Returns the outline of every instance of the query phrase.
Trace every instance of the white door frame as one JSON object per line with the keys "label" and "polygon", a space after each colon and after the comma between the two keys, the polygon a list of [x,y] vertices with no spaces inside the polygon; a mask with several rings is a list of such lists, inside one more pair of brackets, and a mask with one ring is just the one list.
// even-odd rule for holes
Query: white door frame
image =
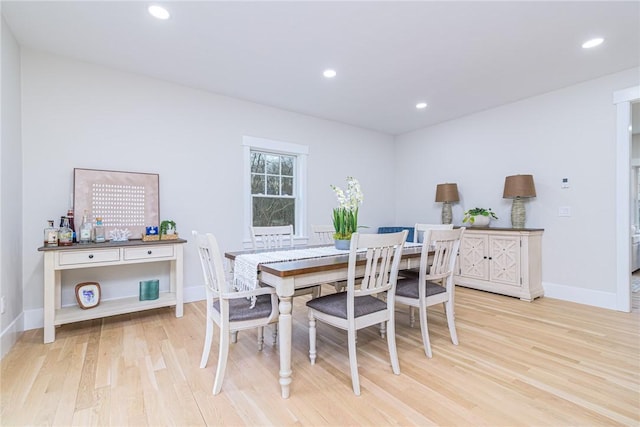
{"label": "white door frame", "polygon": [[616,279],[616,305],[618,311],[631,312],[631,288],[630,284],[631,272],[630,204],[631,196],[630,176],[631,170],[631,102],[640,100],[640,85],[614,92],[613,102],[616,106],[617,111],[616,130],[616,261],[617,268]]}

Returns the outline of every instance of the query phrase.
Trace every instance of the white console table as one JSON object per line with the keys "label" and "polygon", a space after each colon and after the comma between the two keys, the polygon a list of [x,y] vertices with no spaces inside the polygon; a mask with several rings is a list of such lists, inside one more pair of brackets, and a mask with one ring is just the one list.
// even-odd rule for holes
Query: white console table
{"label": "white console table", "polygon": [[[144,242],[140,240],[114,243],[109,242],[103,243],[53,247],[42,247],[37,250],[44,252],[44,344],[55,341],[55,326],[75,322],[175,305],[177,317],[183,317],[183,249],[184,239]],[[170,284],[168,292],[161,292],[159,298],[155,300],[139,301],[138,296],[102,301],[98,306],[84,310],[77,306],[61,307],[62,270],[98,267],[116,267],[129,264],[150,263],[152,262],[170,262]]]}

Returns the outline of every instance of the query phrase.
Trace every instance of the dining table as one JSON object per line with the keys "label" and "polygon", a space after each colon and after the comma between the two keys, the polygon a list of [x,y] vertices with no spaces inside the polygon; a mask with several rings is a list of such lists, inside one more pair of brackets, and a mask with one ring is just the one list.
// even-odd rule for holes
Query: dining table
{"label": "dining table", "polygon": [[[292,379],[292,298],[295,290],[319,285],[347,280],[349,251],[345,250],[333,255],[283,261],[261,263],[257,265],[257,277],[261,283],[275,288],[279,301],[278,339],[280,362],[279,380],[282,398],[287,399],[290,395]],[[399,269],[419,268],[422,244],[405,243]],[[226,252],[225,257],[230,263],[231,270],[237,257],[247,254],[255,254],[263,252],[273,252],[284,251],[288,249],[247,250]],[[365,259],[365,253],[358,254],[356,265],[356,277],[364,277]],[[292,248],[296,250],[307,248],[318,248],[322,245],[301,245]]]}

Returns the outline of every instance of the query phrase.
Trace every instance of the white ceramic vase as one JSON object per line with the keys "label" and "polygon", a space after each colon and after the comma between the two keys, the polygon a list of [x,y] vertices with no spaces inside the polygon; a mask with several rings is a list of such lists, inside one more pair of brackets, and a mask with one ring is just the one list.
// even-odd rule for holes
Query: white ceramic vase
{"label": "white ceramic vase", "polygon": [[470,225],[473,227],[488,227],[491,220],[491,216],[475,215],[477,216],[473,216],[474,220],[474,222]]}

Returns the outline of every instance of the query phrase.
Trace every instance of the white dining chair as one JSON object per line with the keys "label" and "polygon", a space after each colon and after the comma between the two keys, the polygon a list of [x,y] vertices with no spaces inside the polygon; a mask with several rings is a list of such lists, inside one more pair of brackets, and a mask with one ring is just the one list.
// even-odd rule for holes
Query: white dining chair
{"label": "white dining chair", "polygon": [[335,228],[331,225],[311,225],[313,238],[312,241],[313,244],[334,244],[334,240],[333,236],[335,233]]}
{"label": "white dining chair", "polygon": [[250,226],[250,232],[253,248],[254,249],[267,249],[293,247],[294,245],[294,232],[293,225],[287,225],[285,226]]}
{"label": "white dining chair", "polygon": [[[333,225],[312,225],[312,230],[313,236],[312,243],[325,245],[326,244],[334,244],[334,240],[333,236],[335,232]],[[329,284],[334,287],[337,293],[346,289],[346,281],[338,281]]]}
{"label": "white dining chair", "polygon": [[[250,226],[250,233],[254,250],[263,249],[294,249],[294,230],[293,225],[287,225],[285,226]],[[313,299],[321,295],[321,286],[317,285],[312,287],[296,289],[293,295],[295,297],[310,294]],[[277,323],[272,333],[273,344],[276,345],[277,341]],[[234,343],[238,339],[235,333],[232,338]]]}
{"label": "white dining chair", "polygon": [[[261,287],[250,291],[236,292],[226,279],[222,257],[215,236],[211,234],[200,234],[193,230],[193,235],[196,242],[204,279],[207,303],[205,340],[201,357],[200,368],[205,368],[208,360],[213,339],[214,324],[218,326],[220,331],[219,354],[213,389],[213,395],[220,393],[224,377],[229,350],[230,334],[235,331],[253,328],[258,328],[258,349],[262,350],[264,341],[263,334],[265,326],[278,320],[278,299],[274,288],[268,287]],[[255,305],[251,308],[251,297],[255,297]]]}
{"label": "white dining chair", "polygon": [[[316,361],[316,321],[319,320],[333,326],[347,331],[349,357],[353,391],[356,395],[360,395],[360,386],[356,354],[356,338],[357,330],[384,322],[387,330],[387,341],[393,373],[399,375],[400,371],[395,338],[395,320],[394,316],[395,290],[402,250],[408,231],[398,233],[380,234],[364,234],[354,233],[351,238],[346,292],[341,292],[316,298],[307,302],[309,322],[309,355],[312,366]],[[356,262],[360,258],[365,260],[364,276],[356,289]],[[358,255],[358,250],[363,250],[362,255]],[[386,301],[380,297],[385,294]]]}
{"label": "white dining chair", "polygon": [[[250,227],[251,238],[253,245],[253,249],[294,249],[294,232],[293,225],[277,226],[264,227],[254,226]],[[310,294],[314,297],[320,296],[320,286],[314,286],[312,287],[299,289],[294,292],[294,296]]]}
{"label": "white dining chair", "polygon": [[420,223],[416,223],[414,227],[413,242],[416,243],[422,243],[425,231],[442,230],[449,230],[453,229],[453,224],[438,224]]}
{"label": "white dining chair", "polygon": [[[453,224],[440,224],[420,223],[416,223],[414,227],[413,243],[422,243],[426,232],[436,230],[449,230],[453,229]],[[418,278],[420,268],[404,269],[400,271],[399,275],[406,278]],[[414,328],[415,322],[415,312],[414,307],[409,307],[410,322],[410,326]]]}
{"label": "white dining chair", "polygon": [[[421,254],[419,276],[415,278],[404,278],[398,281],[396,289],[396,303],[419,309],[420,325],[425,353],[430,359],[432,355],[427,322],[427,307],[440,303],[443,303],[451,339],[454,345],[458,345],[458,340],[455,325],[454,298],[455,286],[453,279],[456,261],[461,239],[466,228],[462,227],[455,230],[429,230],[425,231]],[[429,251],[433,252],[431,265],[429,266]]]}

